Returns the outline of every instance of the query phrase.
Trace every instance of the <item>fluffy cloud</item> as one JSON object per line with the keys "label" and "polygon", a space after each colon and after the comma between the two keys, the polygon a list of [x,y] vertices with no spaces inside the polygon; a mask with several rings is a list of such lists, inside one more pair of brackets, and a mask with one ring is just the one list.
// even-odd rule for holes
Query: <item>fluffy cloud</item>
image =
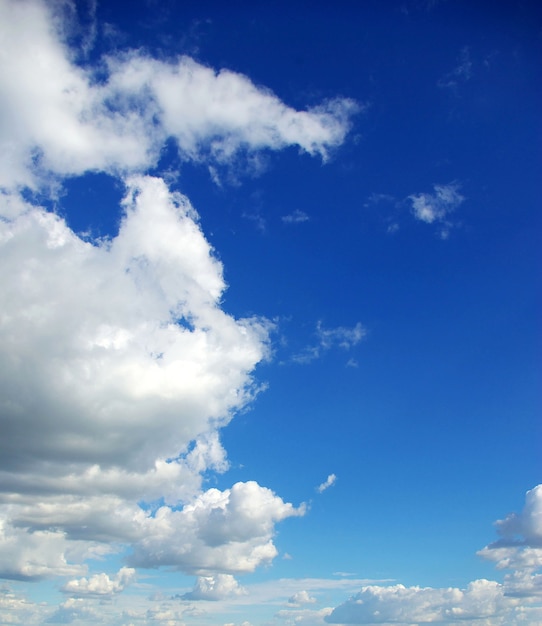
{"label": "fluffy cloud", "polygon": [[169,469],[156,465],[157,458],[174,458],[215,423],[226,423],[231,412],[247,403],[254,391],[248,373],[265,355],[265,325],[257,320],[234,321],[217,307],[224,286],[221,269],[197,225],[188,199],[169,193],[161,179],[131,178],[124,204],[126,213],[117,238],[97,246],[79,239],[59,217],[36,208],[1,224],[4,277],[1,288],[3,301],[1,375],[3,433],[1,448],[4,471],[48,465],[48,476],[80,465],[150,470],[167,475]]}
{"label": "fluffy cloud", "polygon": [[127,586],[135,579],[135,570],[132,568],[123,567],[119,571],[112,579],[105,573],[97,574],[88,578],[84,578],[68,581],[62,588],[62,592],[78,597],[92,596],[99,597],[108,597],[121,592]]}
{"label": "fluffy cloud", "polygon": [[246,590],[242,588],[234,577],[228,574],[218,574],[211,576],[198,577],[194,589],[190,592],[181,596],[186,600],[203,600],[216,601],[235,596],[247,594]]}
{"label": "fluffy cloud", "polygon": [[312,597],[306,590],[301,590],[292,595],[288,600],[288,604],[298,606],[306,604],[311,604],[316,602],[316,598]]}
{"label": "fluffy cloud", "polygon": [[402,585],[385,586],[373,585],[364,586],[358,594],[334,609],[326,619],[327,623],[354,624],[399,624],[406,625],[428,623],[456,624],[469,622],[497,626],[520,623],[533,624],[539,622],[542,596],[542,574],[536,572],[542,565],[542,550],[537,547],[540,543],[540,517],[542,497],[542,485],[527,492],[525,506],[520,514],[513,513],[495,523],[502,539],[486,547],[478,553],[482,557],[495,561],[499,569],[512,569],[513,571],[505,575],[502,583],[482,579],[471,582],[465,589],[453,588],[434,588],[406,587]]}
{"label": "fluffy cloud", "polygon": [[436,223],[440,225],[440,237],[445,238],[448,236],[450,229],[453,225],[448,218],[449,214],[462,204],[465,198],[459,192],[459,185],[456,183],[450,183],[446,185],[434,185],[434,192],[414,194],[408,197],[412,205],[412,213],[417,220],[430,224]]}
{"label": "fluffy cloud", "polygon": [[[135,50],[109,56],[95,66],[76,64],[76,52],[69,48],[59,2],[0,0],[0,248],[2,314],[0,318],[0,576],[31,580],[57,575],[77,578],[65,583],[64,592],[75,594],[51,620],[70,621],[89,610],[88,598],[120,592],[130,577],[126,568],[112,578],[105,574],[87,575],[87,561],[131,549],[131,561],[137,567],[171,566],[200,576],[199,591],[210,578],[223,590],[232,572],[246,572],[275,558],[274,524],[304,512],[255,482],[237,483],[227,490],[202,489],[204,471],[225,471],[229,465],[218,432],[260,391],[252,372],[268,355],[270,322],[261,318],[235,319],[222,309],[223,269],[201,230],[197,213],[185,196],[172,192],[161,178],[145,176],[143,171],[156,164],[167,137],[174,138],[181,158],[204,162],[210,167],[232,164],[241,152],[256,160],[258,151],[294,146],[323,158],[344,140],[355,103],[338,99],[305,111],[296,111],[244,76],[225,70],[217,72],[186,57],[160,61]],[[60,216],[28,201],[28,189],[55,194],[64,178],[89,172],[108,172],[126,186],[118,235],[94,242],[74,233]]]}
{"label": "fluffy cloud", "polygon": [[471,583],[463,590],[456,588],[439,589],[414,587],[407,588],[402,585],[396,585],[387,587],[375,586],[363,587],[361,591],[350,600],[336,608],[325,620],[330,623],[353,624],[403,624],[445,622],[450,623],[462,620],[476,620],[486,617],[498,616],[510,608],[510,601],[505,598],[502,586],[495,582],[486,580],[478,580]]}
{"label": "fluffy cloud", "polygon": [[[168,565],[196,573],[211,571],[250,571],[277,555],[272,540],[275,521],[304,513],[255,483],[239,483],[230,490],[201,492],[201,473],[207,469],[224,470],[228,465],[217,433],[258,391],[250,372],[267,355],[267,321],[255,319],[235,320],[220,309],[220,299],[225,286],[220,265],[198,226],[196,213],[184,196],[170,193],[162,179],[137,176],[128,179],[123,218],[118,235],[112,240],[91,243],[80,238],[57,216],[5,195],[5,219],[0,223],[3,275],[0,363],[1,417],[3,426],[0,509],[3,518],[0,545],[4,577],[35,579],[52,575],[82,575],[81,561],[132,543],[134,564],[145,567]],[[150,504],[144,511],[137,503],[143,500]],[[151,505],[163,499],[165,506]]]}
{"label": "fluffy cloud", "polygon": [[499,520],[496,524],[497,529],[502,538],[497,545],[515,544],[519,543],[523,545],[542,548],[542,485],[539,485],[526,493],[526,499],[524,508],[520,514],[513,513],[508,515],[504,520]]}
{"label": "fluffy cloud", "polygon": [[0,4],[0,26],[3,45],[0,54],[0,186],[27,185],[35,186],[47,170],[62,175],[80,174],[89,170],[102,170],[114,173],[144,169],[156,163],[161,147],[167,136],[175,137],[182,157],[223,163],[229,160],[241,149],[252,152],[266,148],[275,150],[294,144],[310,154],[326,157],[329,150],[342,142],[348,129],[350,116],[358,108],[353,101],[338,98],[307,111],[294,111],[267,90],[256,87],[247,77],[225,70],[217,72],[185,56],[166,63],[132,51],[105,59],[106,75],[104,79],[103,68],[83,68],[72,63],[73,53],[67,48],[62,20],[52,12],[56,5],[33,0],[3,0]]}
{"label": "fluffy cloud", "polygon": [[141,520],[139,541],[133,545],[133,554],[129,559],[131,564],[137,567],[177,566],[190,573],[201,575],[219,571],[233,573],[252,572],[258,565],[271,561],[278,553],[272,541],[275,523],[291,516],[303,515],[306,509],[302,506],[296,509],[290,504],[284,502],[270,490],[252,482],[235,484],[232,488],[224,491],[213,489],[203,492],[192,502],[177,512],[168,507],[160,507],[153,516],[145,516]]}

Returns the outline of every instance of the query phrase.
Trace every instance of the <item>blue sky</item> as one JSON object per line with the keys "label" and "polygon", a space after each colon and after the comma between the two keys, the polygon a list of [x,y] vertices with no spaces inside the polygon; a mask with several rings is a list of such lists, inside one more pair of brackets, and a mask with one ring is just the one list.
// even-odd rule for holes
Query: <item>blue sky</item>
{"label": "blue sky", "polygon": [[0,261],[2,265],[0,347],[0,624],[275,626],[464,624],[498,626],[542,623],[542,514],[540,396],[541,9],[533,2],[496,3],[414,0],[354,3],[247,3],[0,0]]}

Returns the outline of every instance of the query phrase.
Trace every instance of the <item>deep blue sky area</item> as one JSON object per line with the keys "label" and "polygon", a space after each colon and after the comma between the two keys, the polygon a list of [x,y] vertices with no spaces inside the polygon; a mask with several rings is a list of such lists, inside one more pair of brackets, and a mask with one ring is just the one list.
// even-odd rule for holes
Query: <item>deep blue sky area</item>
{"label": "deep blue sky area", "polygon": [[[81,111],[57,133],[40,134],[25,117],[9,75],[0,73],[0,95],[9,119],[0,135],[8,150],[21,143],[20,169],[5,164],[0,183],[4,237],[5,276],[22,272],[3,295],[27,326],[10,327],[18,316],[6,314],[0,384],[9,398],[0,408],[7,445],[28,455],[15,424],[33,414],[47,434],[35,466],[19,471],[0,463],[0,520],[8,530],[0,539],[0,573],[17,597],[27,599],[25,623],[264,626],[391,623],[401,626],[429,623],[501,626],[542,623],[540,576],[542,535],[541,402],[542,4],[532,1],[413,0],[317,3],[300,2],[80,1],[60,12],[54,3],[25,0],[27,9],[43,7],[49,31],[30,15],[17,23],[13,0],[0,0],[0,8],[22,32],[31,23],[62,96],[33,96],[43,127],[54,128],[56,111]],[[161,205],[176,191],[197,211],[174,219]],[[112,141],[118,125],[123,140],[152,146],[139,162]],[[193,108],[183,106],[197,90],[197,79],[175,92],[186,71],[208,82]],[[264,320],[270,341],[245,330],[244,317]],[[220,269],[209,263],[207,243],[222,268],[226,290],[215,296]],[[217,447],[197,462],[187,455],[195,443]],[[261,388],[251,403],[238,400],[253,380]],[[33,214],[46,235],[23,236]],[[45,535],[55,542],[41,566],[39,543]],[[132,450],[108,453],[110,441],[133,441]],[[63,235],[42,216],[54,213],[67,224]],[[29,203],[18,219],[8,201],[13,196]],[[138,201],[154,214],[136,224]],[[257,94],[260,111],[247,111],[243,105]],[[194,59],[190,70],[176,65],[181,56]],[[230,468],[219,461],[217,432]],[[64,65],[50,53],[58,39]],[[1,613],[0,626],[24,606]],[[179,337],[179,309],[189,322]],[[80,157],[88,136],[100,138]],[[24,566],[25,562],[40,563],[38,575]],[[138,191],[121,207],[127,189]],[[120,127],[123,117],[142,123]],[[177,101],[181,114],[168,118]],[[169,450],[178,436],[180,452]]]}

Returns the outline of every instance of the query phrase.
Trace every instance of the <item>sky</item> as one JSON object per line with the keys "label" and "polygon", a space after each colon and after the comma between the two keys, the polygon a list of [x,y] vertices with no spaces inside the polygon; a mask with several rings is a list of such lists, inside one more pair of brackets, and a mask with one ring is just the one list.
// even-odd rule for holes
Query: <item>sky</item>
{"label": "sky", "polygon": [[505,626],[542,624],[542,550],[540,265],[542,133],[542,8],[534,1],[389,0],[257,3],[156,0],[0,0],[0,625],[217,626],[324,626],[328,624]]}

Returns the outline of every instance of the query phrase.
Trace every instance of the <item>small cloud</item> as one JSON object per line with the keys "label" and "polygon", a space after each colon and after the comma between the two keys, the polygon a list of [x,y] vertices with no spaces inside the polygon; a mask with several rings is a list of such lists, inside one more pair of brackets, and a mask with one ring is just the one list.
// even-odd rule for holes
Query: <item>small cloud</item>
{"label": "small cloud", "polygon": [[335,474],[330,474],[324,482],[320,484],[317,488],[318,493],[322,493],[330,487],[335,483],[337,478]]}
{"label": "small cloud", "polygon": [[459,56],[458,63],[455,68],[442,77],[437,83],[438,86],[442,88],[447,88],[456,89],[459,83],[468,81],[472,76],[472,62],[470,58],[470,51],[468,46],[465,46],[461,51]]}
{"label": "small cloud", "polygon": [[294,224],[309,221],[309,215],[304,212],[298,209],[296,209],[292,214],[286,215],[281,218],[284,223],[290,224]]}
{"label": "small cloud", "polygon": [[446,185],[434,185],[434,193],[425,193],[413,194],[408,197],[412,205],[412,213],[417,220],[430,224],[438,224],[440,227],[440,235],[444,240],[448,237],[450,230],[454,224],[448,220],[448,215],[463,203],[465,199],[459,192],[459,184],[454,182]]}
{"label": "small cloud", "polygon": [[315,597],[310,596],[306,590],[302,590],[297,592],[291,596],[288,600],[288,605],[298,606],[315,603],[317,601]]}
{"label": "small cloud", "polygon": [[351,358],[347,361],[346,366],[346,367],[355,368],[359,367],[359,364],[357,360],[353,358]]}
{"label": "small cloud", "polygon": [[366,331],[359,321],[353,328],[339,327],[328,329],[323,328],[321,322],[318,322],[317,327],[317,333],[320,339],[321,346],[327,349],[336,346],[340,347],[344,349],[349,349],[358,344],[366,335]]}
{"label": "small cloud", "polygon": [[325,352],[333,348],[340,348],[345,350],[349,350],[355,346],[366,336],[367,331],[359,321],[354,327],[346,327],[324,328],[320,320],[316,328],[316,333],[318,340],[317,345],[307,346],[303,351],[298,354],[293,356],[291,360],[296,363],[303,364],[309,363],[317,359]]}
{"label": "small cloud", "polygon": [[111,578],[105,573],[96,574],[88,578],[77,579],[69,581],[62,587],[62,591],[75,597],[109,597],[120,592],[134,580],[136,572],[134,568],[122,567],[116,575]]}
{"label": "small cloud", "polygon": [[394,196],[388,194],[378,193],[373,192],[369,196],[363,206],[367,208],[383,204],[389,204],[395,202]]}
{"label": "small cloud", "polygon": [[265,219],[259,212],[249,213],[242,213],[242,217],[249,220],[253,222],[257,230],[263,233],[265,233],[267,229],[267,224]]}
{"label": "small cloud", "polygon": [[282,557],[283,560],[293,560],[293,558],[289,553],[285,552]]}
{"label": "small cloud", "polygon": [[200,600],[215,601],[222,600],[228,597],[246,595],[247,591],[241,587],[233,575],[227,574],[218,574],[211,576],[199,576],[193,590],[181,596],[183,600]]}

